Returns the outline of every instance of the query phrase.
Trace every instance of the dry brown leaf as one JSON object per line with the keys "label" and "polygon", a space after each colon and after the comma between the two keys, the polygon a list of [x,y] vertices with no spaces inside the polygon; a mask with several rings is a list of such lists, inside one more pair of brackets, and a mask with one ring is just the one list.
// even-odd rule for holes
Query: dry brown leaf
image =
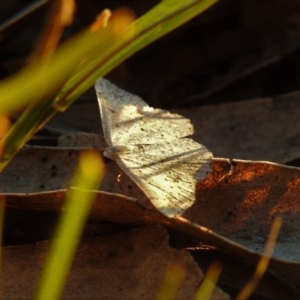
{"label": "dry brown leaf", "polygon": [[189,109],[174,110],[174,112],[181,114],[190,119],[194,125],[195,131],[194,139],[203,144],[212,151],[215,157],[225,157],[241,159],[258,160],[263,160],[281,163],[285,163],[300,157],[300,124],[299,120],[300,110],[300,92],[293,93],[274,98],[261,99],[230,103],[216,106],[210,106],[196,107]]}
{"label": "dry brown leaf", "polygon": [[79,148],[84,148],[103,149],[107,148],[107,145],[103,136],[100,136],[96,134],[83,132],[77,131],[79,132],[75,132],[63,135],[58,138],[58,147]]}
{"label": "dry brown leaf", "polygon": [[[135,200],[116,194],[101,192],[96,192],[96,199],[91,212],[90,221],[108,221],[116,223],[133,225],[162,224],[178,233],[180,232],[203,245],[214,245],[219,252],[219,254],[211,260],[221,260],[225,266],[224,273],[226,277],[219,281],[228,286],[233,286],[232,278],[238,275],[240,280],[234,279],[234,288],[242,288],[250,277],[259,258],[259,255],[217,234],[208,228],[194,224],[182,218],[169,219],[158,212],[154,210],[147,210],[136,203]],[[260,295],[276,295],[280,298],[284,293],[288,293],[291,299],[298,299],[300,294],[296,289],[286,282],[293,280],[293,284],[299,287],[300,274],[297,270],[299,263],[292,263],[277,259],[273,259],[271,265],[270,272],[263,281],[257,292]],[[7,205],[21,209],[36,210],[40,211],[49,210],[59,211],[63,205],[66,194],[66,190],[23,195],[6,195]],[[111,234],[111,229],[105,227],[101,234],[106,231],[108,235]],[[275,286],[279,286],[281,292],[274,291]],[[202,260],[204,253],[200,252]],[[204,262],[200,259],[200,266]],[[223,255],[228,255],[223,260]],[[228,268],[232,275],[228,274]],[[276,271],[276,273],[272,273],[272,269]],[[212,251],[205,251],[207,254]],[[243,276],[238,273],[242,272]]]}
{"label": "dry brown leaf", "polygon": [[286,260],[300,261],[300,255],[298,249],[300,245],[299,217],[300,213],[299,193],[300,187],[300,169],[267,162],[253,162],[237,160],[232,160],[232,170],[228,161],[215,159],[213,174],[204,182],[199,182],[197,186],[197,202],[183,216],[195,223],[208,227],[221,235],[225,236],[254,251],[261,252],[265,246],[265,243],[275,216],[283,216],[283,225],[275,249],[274,256]]}
{"label": "dry brown leaf", "polygon": [[[116,180],[116,176],[120,171],[114,162],[107,162],[107,174],[105,178],[105,188],[111,192],[121,192],[125,189],[126,194],[134,198],[130,198],[113,193],[94,191],[97,195],[90,217],[91,221],[107,221],[126,224],[161,224],[192,237],[204,244],[216,246],[221,250],[251,261],[255,264],[259,257],[258,252],[262,252],[265,240],[268,235],[274,215],[282,214],[284,218],[283,228],[275,250],[275,259],[272,260],[271,269],[281,276],[300,288],[299,256],[298,251],[300,237],[297,230],[299,226],[298,208],[299,182],[299,169],[266,162],[233,161],[231,165],[227,159],[214,159],[213,171],[206,181],[197,184],[197,200],[194,206],[185,213],[184,218],[169,219],[153,209],[149,209],[134,199],[139,197],[137,193],[141,193],[127,177],[123,174],[121,178],[122,189]],[[71,163],[67,163],[67,157],[64,153],[69,153],[70,149],[49,149],[33,147],[21,152],[7,169],[0,176],[0,184],[2,191],[11,178],[10,194],[5,194],[7,205],[19,209],[59,212],[63,206],[66,190],[47,192],[40,193],[36,183],[36,193],[30,193],[32,178],[24,175],[22,182],[14,178],[12,174],[20,174],[20,166],[23,161],[34,162],[26,173],[31,172],[44,176],[51,168],[51,164],[59,157],[65,157],[60,166],[64,169],[64,177],[60,177],[57,186],[63,187],[73,170],[80,150],[73,150]],[[46,155],[50,159],[47,163],[40,161],[41,155]],[[12,193],[13,189],[18,189],[25,194]]]}
{"label": "dry brown leaf", "polygon": [[[102,192],[97,192],[97,198],[91,214],[91,219],[134,224],[153,223],[162,224],[191,235],[208,244],[216,245],[240,256],[251,257],[255,260],[259,256],[254,254],[263,250],[274,216],[282,215],[284,219],[283,225],[275,251],[275,257],[279,259],[299,262],[300,258],[298,249],[300,240],[299,231],[299,215],[300,209],[299,200],[300,169],[266,162],[233,161],[231,165],[227,159],[214,159],[213,171],[206,181],[197,184],[197,202],[182,216],[196,224],[194,225],[183,219],[170,219],[163,217],[159,212],[145,208],[142,192],[123,174],[121,178],[122,188],[115,177],[119,174],[119,169],[113,161],[107,162],[107,171],[103,185],[104,190],[115,193],[122,193],[123,188],[126,195],[134,198]],[[60,211],[66,191],[58,191],[50,192],[52,188],[45,187],[49,192],[40,193],[41,179],[47,176],[53,190],[65,188],[76,164],[79,150],[42,148],[29,147],[18,154],[9,166],[0,176],[0,187],[2,191],[11,194],[6,194],[7,205],[15,208],[33,210]],[[51,177],[52,167],[55,163],[57,167],[57,182]],[[43,162],[42,157],[47,157],[49,161]],[[35,194],[16,194],[21,193],[37,193]]]}
{"label": "dry brown leaf", "polygon": [[[197,202],[182,216],[194,223],[210,229],[256,252],[262,252],[267,237],[274,217],[278,215],[283,216],[283,225],[275,252],[275,257],[287,260],[300,261],[298,246],[300,242],[299,219],[300,207],[298,199],[300,179],[300,169],[266,162],[233,161],[232,166],[227,159],[214,159],[212,173],[206,180],[198,183],[197,188]],[[39,194],[40,190],[47,191],[65,189],[73,173],[80,150],[30,147],[20,152],[4,172],[0,174],[0,188],[2,192],[11,194],[7,199],[8,205],[24,209],[59,210],[62,205],[63,197],[60,193],[58,203],[55,205],[57,197],[50,193]],[[161,223],[165,223],[158,212],[154,210],[145,196],[125,174],[121,174],[121,184],[116,180],[120,170],[114,161],[107,161],[106,172],[101,188],[104,191],[123,194],[132,198],[130,202],[132,207],[120,208],[119,196],[99,193],[98,200],[105,202],[105,206],[94,207],[91,218],[100,219],[107,218],[111,221],[128,222],[135,223],[147,219]],[[17,195],[17,193],[38,193],[34,195]],[[31,197],[29,202],[25,197]],[[40,189],[43,183],[44,188]],[[25,203],[27,207],[22,207]]]}
{"label": "dry brown leaf", "polygon": [[[80,152],[85,150],[80,147],[76,149],[51,147],[24,147],[14,158],[7,168],[0,174],[0,191],[4,193],[36,193],[64,189],[68,187],[75,170]],[[117,177],[122,173],[115,162],[104,158],[106,165],[106,171],[105,176],[101,184],[101,190],[128,195],[132,195],[140,201],[138,202],[146,207],[153,207],[144,194],[125,174],[121,174],[121,184],[117,181]]]}
{"label": "dry brown leaf", "polygon": [[41,147],[24,147],[14,158],[7,168],[0,174],[0,188],[1,192],[21,193],[34,192],[49,191],[67,187],[77,164],[80,150],[65,149]]}
{"label": "dry brown leaf", "polygon": [[[198,240],[209,245],[217,245],[235,254],[248,257],[249,255],[255,260],[260,256],[255,254],[243,247],[217,234],[208,228],[194,224],[183,218],[174,218],[170,219],[160,213],[156,210],[149,210],[139,205],[134,198],[130,198],[116,194],[95,191],[96,197],[90,216],[90,221],[96,222],[103,221],[107,221],[116,223],[136,225],[149,224],[160,224],[194,237]],[[45,210],[50,211],[60,212],[63,207],[67,190],[56,191],[32,194],[6,194],[6,202],[8,207],[12,207],[20,209],[41,211]]]}
{"label": "dry brown leaf", "polygon": [[[161,224],[195,237],[200,241],[212,245],[218,245],[236,254],[245,256],[249,255],[247,249],[217,234],[205,227],[194,224],[183,218],[169,218],[165,216],[158,211],[153,209],[149,210],[143,206],[139,205],[135,199],[117,194],[98,191],[94,191],[96,198],[90,214],[90,220],[94,222],[98,221],[106,221],[124,224],[140,225],[143,224]],[[41,193],[25,194],[5,194],[7,206],[24,210],[60,212],[64,205],[64,200],[68,191],[64,190],[54,191]],[[258,255],[254,255],[253,258],[258,258]]]}
{"label": "dry brown leaf", "polygon": [[[166,273],[166,268],[172,265],[176,265],[182,268],[187,274],[178,292],[176,299],[193,299],[193,296],[203,277],[202,272],[190,254],[185,251],[173,249],[168,246],[168,234],[162,226],[147,226],[128,231],[94,239],[83,240],[79,248],[64,291],[62,299],[154,299]],[[46,241],[31,245],[8,247],[2,248],[2,263],[1,268],[3,276],[1,282],[2,286],[1,290],[3,299],[32,299],[39,279],[50,242]],[[212,299],[229,299],[228,295],[216,287]]]}

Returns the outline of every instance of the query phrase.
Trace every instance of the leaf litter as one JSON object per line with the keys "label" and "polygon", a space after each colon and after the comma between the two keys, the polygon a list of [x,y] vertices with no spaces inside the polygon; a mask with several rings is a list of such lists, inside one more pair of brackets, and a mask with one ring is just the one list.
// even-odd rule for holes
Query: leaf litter
{"label": "leaf litter", "polygon": [[[178,218],[169,220],[156,213],[147,202],[147,198],[124,173],[121,178],[122,187],[115,181],[119,171],[118,166],[113,162],[106,161],[108,181],[101,186],[106,192],[97,192],[97,200],[91,215],[92,220],[97,221],[101,220],[142,225],[150,223],[162,224],[168,228],[176,229],[197,240],[200,246],[212,249],[197,252],[203,259],[204,253],[218,252],[217,259],[224,255],[223,264],[231,258],[228,268],[235,269],[225,285],[234,288],[237,281],[244,274],[251,276],[251,269],[246,263],[255,264],[262,250],[274,216],[284,214],[284,223],[281,235],[278,240],[279,247],[275,249],[276,258],[272,259],[270,270],[257,295],[272,299],[299,299],[299,263],[297,251],[298,229],[298,169],[270,163],[222,159],[213,159],[213,173],[206,181],[197,184],[196,203],[186,213],[184,217],[194,223]],[[299,158],[299,133],[298,124],[299,96],[297,92],[279,97],[251,100],[241,103],[229,103],[225,105],[178,110],[176,112],[190,119],[197,129],[195,140],[204,144],[217,156],[243,159],[268,160],[281,163],[285,163]],[[96,106],[79,105],[69,117],[65,114],[60,116],[63,120],[47,127],[57,135],[68,134],[68,139],[76,138],[71,145],[59,138],[65,148],[48,149],[29,147],[19,154],[31,160],[30,165],[16,157],[15,167],[6,172],[7,177],[0,175],[1,187],[6,196],[7,204],[11,209],[43,212],[50,210],[60,212],[71,174],[74,169],[80,148],[93,147],[102,149],[101,138],[84,133],[85,139],[80,146],[80,135],[77,131],[99,133],[100,123]],[[225,26],[221,37],[205,38],[203,44],[210,56],[209,62],[213,67],[221,64],[231,55],[235,56],[226,71],[214,76],[206,76],[208,80],[196,96],[212,95],[219,89],[240,78],[275,61],[280,57],[298,48],[298,27],[297,9],[293,9],[293,4],[285,5],[281,12],[287,16],[274,19],[277,24],[279,18],[289,25],[290,32],[275,31],[269,20],[271,5],[261,5],[259,1],[243,1],[241,18],[247,28],[247,36],[244,30],[234,31]],[[260,48],[254,56],[239,55],[246,46],[252,52],[251,33],[260,31]],[[234,45],[234,49],[214,46],[231,39],[235,41],[240,39],[238,56],[236,52],[236,42],[226,44]],[[250,11],[260,12],[258,19],[249,19]],[[26,267],[31,273],[36,264],[36,260]],[[29,253],[24,250],[24,255],[28,257],[32,252],[33,246],[29,245]],[[264,36],[266,30],[273,33],[270,40]],[[282,5],[280,1],[272,1],[278,6]],[[9,250],[17,251],[19,247],[13,247]],[[44,159],[43,163],[36,160],[41,157]],[[84,281],[78,280],[76,288]],[[263,31],[257,24],[263,23]],[[237,271],[241,264],[245,269]],[[119,243],[123,245],[124,235]],[[193,102],[193,97],[185,98]],[[35,176],[33,170],[41,176]],[[239,289],[245,283],[240,282]],[[37,172],[35,165],[40,168]],[[215,57],[220,61],[213,61]]]}
{"label": "leaf litter", "polygon": [[[297,241],[297,223],[298,217],[297,213],[300,208],[297,201],[300,181],[298,168],[266,162],[255,162],[221,159],[213,158],[213,170],[206,180],[197,184],[196,203],[184,213],[183,217],[196,224],[205,226],[224,236],[228,236],[255,251],[261,252],[263,248],[263,242],[267,237],[270,227],[275,216],[281,214],[284,218],[282,234],[278,241],[284,243]],[[21,209],[57,211],[61,209],[68,182],[76,164],[76,159],[72,162],[69,156],[69,149],[38,147],[27,147],[16,156],[14,161],[3,172],[0,176],[0,189],[4,192],[8,206]],[[112,221],[133,222],[139,222],[144,218],[138,217],[136,221],[134,212],[128,213],[113,201],[115,194],[122,194],[122,189],[126,194],[115,199],[129,199],[133,206],[147,214],[148,213],[156,214],[155,210],[143,205],[141,192],[125,174],[122,175],[122,188],[115,180],[120,171],[115,162],[109,161],[106,175],[101,187],[102,192],[98,192],[103,199],[112,198],[109,202],[100,204],[107,215],[103,214],[104,219],[109,220],[111,210]],[[42,179],[50,172],[53,163],[57,163],[57,180],[55,184],[41,192],[39,180],[32,186],[31,174],[18,180],[14,179],[13,174],[27,161],[32,167],[32,172]],[[284,259],[299,260],[298,252],[279,251],[276,257]],[[45,168],[45,162],[39,160],[39,153],[49,158],[49,168]],[[73,149],[71,158],[78,157],[81,150]],[[69,163],[64,165],[64,172],[58,171],[65,161],[65,157],[69,157]],[[91,217],[97,212],[93,210]]]}
{"label": "leaf litter", "polygon": [[[196,194],[196,200],[192,207],[185,212],[183,218],[168,219],[155,210],[145,195],[125,173],[121,175],[121,186],[116,179],[120,172],[118,165],[110,160],[106,160],[106,176],[100,188],[103,192],[97,192],[97,198],[90,217],[90,222],[106,222],[135,225],[160,224],[172,230],[183,233],[197,240],[197,243],[211,245],[231,254],[249,259],[254,263],[258,261],[259,255],[263,251],[270,227],[275,216],[280,215],[284,216],[284,224],[275,249],[274,257],[271,262],[271,268],[279,279],[282,286],[287,285],[287,289],[295,299],[300,295],[294,287],[286,283],[287,279],[299,288],[296,281],[300,279],[295,272],[289,273],[299,266],[299,257],[298,250],[300,237],[298,233],[297,196],[299,192],[299,169],[273,163],[223,159],[213,158],[213,170],[206,180],[197,183]],[[102,153],[105,145],[103,137],[93,134],[74,132],[59,138],[59,142],[64,147],[34,147],[28,146],[19,152],[15,158],[0,176],[0,188],[6,198],[7,207],[27,211],[45,211],[60,212],[63,207],[63,200],[80,153],[86,147],[98,149]]]}
{"label": "leaf litter", "polygon": [[[176,299],[191,299],[203,277],[202,273],[197,264],[188,252],[171,248],[168,244],[168,234],[162,226],[145,226],[122,233],[117,233],[92,239],[86,239],[81,242],[65,287],[62,299],[98,299],[100,294],[102,299],[138,299],[142,298],[153,299],[158,291],[163,280],[168,267],[175,265],[182,269],[186,275],[178,288]],[[35,291],[51,241],[44,241],[33,245],[16,246],[5,247],[2,252],[2,276],[1,285],[2,297],[6,299],[16,298],[21,299],[31,299]],[[212,299],[230,299],[229,296],[216,287],[213,294]],[[15,285],[15,274],[18,274],[18,285]]]}
{"label": "leaf litter", "polygon": [[[275,257],[271,263],[271,268],[281,278],[295,283],[299,282],[300,273],[290,271],[299,268],[299,255],[297,251],[300,239],[297,229],[299,225],[297,214],[297,202],[299,191],[298,181],[300,169],[266,162],[254,162],[235,160],[231,162],[226,159],[219,159],[213,158],[213,171],[206,180],[197,184],[196,202],[183,216],[187,221],[181,218],[169,219],[135,199],[141,199],[141,192],[125,174],[122,175],[122,185],[127,196],[121,196],[122,190],[116,180],[119,170],[117,164],[112,161],[107,162],[107,172],[103,184],[107,192],[99,191],[90,216],[90,222],[110,222],[122,224],[140,225],[145,224],[161,224],[178,232],[182,232],[205,245],[212,245],[237,257],[242,257],[254,262],[258,260],[259,255],[262,251],[274,216],[279,213],[285,216],[282,231],[275,249]],[[77,162],[66,164],[64,160],[59,163],[58,159],[69,153],[69,148],[28,147],[19,153],[8,167],[0,176],[0,187],[2,191],[6,187],[6,202],[8,207],[31,211],[50,211],[61,212],[69,179]],[[64,166],[66,172],[57,174],[58,178],[57,184],[52,191],[40,192],[39,181],[33,190],[30,184],[31,180],[29,176],[23,177],[22,182],[12,181],[10,188],[6,178],[11,178],[11,174],[15,174],[24,161],[32,162],[31,166],[41,179],[49,169],[43,167],[45,163],[38,159],[39,153],[49,158],[49,165],[54,162]],[[81,149],[73,149],[73,157],[77,157]]]}

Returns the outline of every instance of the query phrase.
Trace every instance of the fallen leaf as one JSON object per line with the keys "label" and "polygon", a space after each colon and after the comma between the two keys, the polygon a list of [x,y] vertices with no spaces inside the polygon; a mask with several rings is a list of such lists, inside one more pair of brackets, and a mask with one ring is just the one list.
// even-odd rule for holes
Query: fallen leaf
{"label": "fallen leaf", "polygon": [[[298,249],[300,239],[299,222],[300,207],[298,199],[300,179],[300,169],[272,163],[234,160],[230,164],[229,160],[214,158],[213,163],[213,171],[206,180],[197,184],[197,192],[195,204],[183,214],[183,217],[192,222],[210,229],[219,234],[244,246],[253,251],[260,253],[264,248],[264,244],[275,216],[281,215],[284,221],[274,254],[275,257],[286,260],[300,261],[300,256]],[[64,189],[68,187],[69,181],[75,167],[80,150],[68,150],[68,149],[29,147],[18,154],[9,166],[0,175],[0,188],[6,195],[8,205],[16,208],[57,211],[61,209],[64,195],[60,193],[50,193],[46,191]],[[105,202],[104,206],[94,207],[90,217],[99,220],[107,219],[112,222],[117,221],[136,223],[147,219],[161,223],[168,224],[170,219],[162,218],[145,196],[125,174],[121,174],[121,184],[116,179],[120,170],[114,161],[109,161],[106,165],[107,171],[100,189],[110,193],[98,193],[97,201]],[[111,193],[125,194],[124,199],[130,199],[125,203],[128,207],[120,209],[119,201],[120,196]],[[45,183],[45,194],[40,192],[41,179],[48,178]],[[54,172],[57,174],[54,178],[50,175]],[[28,193],[24,195],[17,193]],[[30,200],[25,199],[30,196]],[[45,156],[48,160],[44,161]],[[56,166],[55,170],[51,169]]]}
{"label": "fallen leaf", "polygon": [[177,110],[171,110],[190,119],[194,125],[195,129],[194,139],[203,144],[212,151],[215,157],[225,157],[238,159],[257,160],[263,160],[281,163],[285,163],[300,157],[300,124],[298,120],[300,112],[299,92],[294,92],[280,97],[260,99],[230,103],[214,106],[201,106],[197,107]]}
{"label": "fallen leaf", "polygon": [[[202,272],[190,254],[183,250],[172,249],[168,245],[168,234],[162,226],[146,226],[125,232],[92,239],[83,240],[79,247],[61,299],[154,299],[166,274],[167,268],[175,265],[183,270],[186,274],[175,299],[193,299],[193,296],[203,277]],[[51,241],[46,241],[35,244],[2,248],[2,263],[1,267],[2,273],[1,285],[2,297],[6,299],[31,299],[34,295]],[[216,287],[212,299],[229,299],[228,295]],[[16,284],[16,274],[18,274],[18,280]]]}
{"label": "fallen leaf", "polygon": [[299,202],[300,178],[300,169],[268,162],[253,162],[238,160],[233,160],[230,165],[229,161],[214,159],[214,172],[206,181],[197,183],[197,200],[194,206],[182,216],[193,222],[205,226],[226,237],[254,251],[262,252],[275,216],[283,216],[283,223],[273,256],[285,260],[300,261],[299,247],[300,235],[299,226],[300,206]]}

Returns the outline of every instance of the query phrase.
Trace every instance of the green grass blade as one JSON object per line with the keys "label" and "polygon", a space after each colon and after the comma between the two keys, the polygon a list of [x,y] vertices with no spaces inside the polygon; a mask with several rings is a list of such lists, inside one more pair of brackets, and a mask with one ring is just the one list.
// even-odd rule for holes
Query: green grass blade
{"label": "green grass blade", "polygon": [[222,270],[222,264],[219,262],[215,262],[210,265],[204,278],[200,286],[197,291],[194,299],[197,300],[210,300],[213,293]]}
{"label": "green grass blade", "polygon": [[83,153],[80,158],[78,167],[71,184],[78,189],[71,189],[68,193],[66,201],[65,210],[62,214],[51,247],[44,271],[36,297],[37,300],[52,299],[59,299],[62,293],[72,262],[78,244],[87,218],[94,199],[94,194],[90,191],[98,189],[100,182],[103,177],[103,166],[98,152],[89,151]]}
{"label": "green grass blade", "polygon": [[186,270],[185,270],[183,265],[175,264],[173,264],[168,267],[166,271],[165,277],[163,280],[161,285],[155,298],[155,300],[172,300],[176,299],[176,295],[183,282],[186,275]]}
{"label": "green grass blade", "polygon": [[[84,63],[84,59],[91,53],[102,47],[107,47],[112,42],[114,37],[111,32],[111,27],[106,30],[102,30],[98,32],[91,32],[87,30],[72,39],[59,48],[53,57],[40,61],[40,65],[36,64],[28,67],[27,69],[16,75],[15,80],[16,86],[9,85],[14,92],[5,93],[6,89],[2,89],[0,84],[0,92],[4,91],[1,98],[0,105],[2,100],[6,103],[13,102],[14,98],[20,97],[24,91],[24,98],[33,97],[33,102],[25,111],[14,125],[10,129],[6,135],[0,141],[0,171],[2,171],[16,152],[29,140],[31,136],[45,124],[58,112],[54,99],[55,94],[51,94],[51,87],[57,94],[57,86],[62,86],[66,78],[65,71],[67,70],[68,74],[79,66]],[[41,86],[46,86],[40,91],[37,87],[33,87],[34,77]],[[28,85],[30,87],[26,94],[23,87]],[[20,80],[23,78],[24,84],[20,86]],[[11,106],[4,106],[1,108],[11,109]],[[28,79],[21,77],[25,74],[28,75]],[[60,72],[63,72],[63,77],[59,76]],[[42,99],[46,95],[50,97]],[[79,49],[74,52],[74,48]],[[0,112],[5,113],[0,108]],[[59,66],[63,69],[60,71]],[[51,78],[53,78],[53,84]]]}
{"label": "green grass blade", "polygon": [[108,41],[111,34],[108,30],[100,30],[92,32],[88,28],[70,39],[59,47],[55,53],[48,55],[37,61],[31,63],[15,74],[1,81],[0,82],[0,115],[9,114],[29,104],[33,105],[47,99],[53,98],[62,88],[83,59],[96,50]]}
{"label": "green grass blade", "polygon": [[165,0],[156,6],[139,19],[129,28],[115,42],[107,53],[102,53],[102,56],[91,57],[87,60],[81,71],[71,78],[62,91],[57,95],[57,105],[60,107],[59,110],[63,111],[71,104],[99,78],[106,74],[123,61],[144,47],[183,24],[210,7],[218,1],[216,0],[183,0],[179,1],[171,0]]}

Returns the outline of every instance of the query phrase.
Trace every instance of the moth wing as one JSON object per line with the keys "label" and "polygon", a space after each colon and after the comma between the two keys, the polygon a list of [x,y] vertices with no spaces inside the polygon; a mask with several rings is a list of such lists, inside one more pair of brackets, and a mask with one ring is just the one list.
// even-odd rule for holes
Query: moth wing
{"label": "moth wing", "polygon": [[189,120],[177,114],[173,114],[161,109],[154,109],[150,107],[139,97],[131,94],[121,89],[104,79],[101,79],[96,82],[95,86],[100,109],[103,130],[106,141],[109,146],[116,145],[123,145],[152,144],[161,143],[190,135],[194,133],[193,126]]}
{"label": "moth wing", "polygon": [[206,178],[211,169],[211,160],[212,154],[202,145],[190,139],[182,139],[162,144],[144,145],[137,146],[134,151],[122,152],[116,161],[123,171],[140,187],[156,208],[169,217],[173,217],[181,214],[195,202],[195,190],[196,180],[202,180]]}

